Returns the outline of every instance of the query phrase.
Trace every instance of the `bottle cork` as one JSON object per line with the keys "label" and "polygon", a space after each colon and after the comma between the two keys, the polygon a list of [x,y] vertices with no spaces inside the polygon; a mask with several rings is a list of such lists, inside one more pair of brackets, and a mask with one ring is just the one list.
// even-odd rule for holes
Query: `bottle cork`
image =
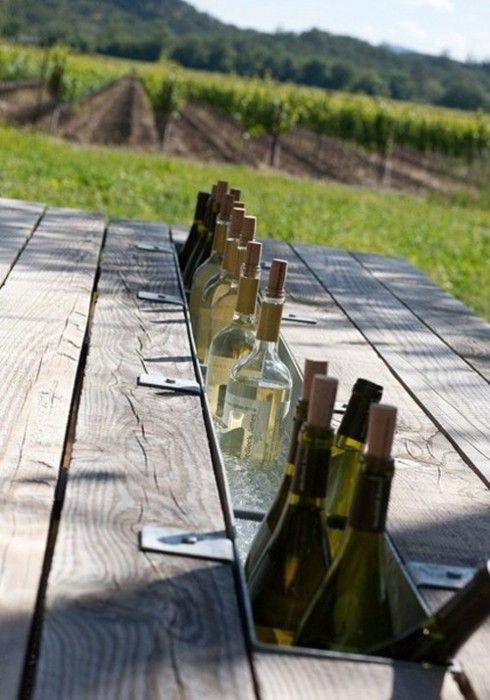
{"label": "bottle cork", "polygon": [[239,245],[246,247],[247,242],[253,240],[255,236],[256,228],[256,216],[244,216],[241,226],[240,235],[240,240]]}
{"label": "bottle cork", "polygon": [[396,423],[397,411],[396,407],[385,404],[374,404],[370,405],[366,455],[383,460],[390,459],[395,429]]}
{"label": "bottle cork", "polygon": [[286,261],[278,259],[273,259],[269,273],[268,284],[266,291],[266,296],[279,299],[285,298],[285,293],[284,288],[287,272],[288,263]]}
{"label": "bottle cork", "polygon": [[338,380],[327,376],[323,374],[314,374],[309,395],[307,421],[309,426],[321,428],[329,428],[332,417],[338,384]]}
{"label": "bottle cork", "polygon": [[256,277],[260,275],[260,267],[262,248],[262,243],[255,241],[248,241],[246,248],[245,260],[242,272],[242,275],[246,277]]}
{"label": "bottle cork", "polygon": [[235,201],[241,200],[240,199],[241,193],[240,189],[234,188],[230,188],[229,192],[233,197]]}
{"label": "bottle cork", "polygon": [[224,221],[230,221],[233,206],[234,202],[233,196],[229,193],[224,195],[221,201],[220,208],[220,218]]}
{"label": "bottle cork", "polygon": [[223,268],[229,273],[233,274],[235,268],[237,251],[237,239],[231,238],[227,238],[225,242],[224,250],[223,263]]}
{"label": "bottle cork", "polygon": [[226,181],[219,180],[216,184],[217,190],[217,194],[219,194],[220,198],[221,199],[223,195],[227,192],[228,188],[228,182]]}
{"label": "bottle cork", "polygon": [[245,259],[239,280],[238,292],[237,293],[236,312],[244,314],[255,314],[257,297],[261,270],[260,265],[261,258],[262,244],[255,241],[250,241],[247,245]]}
{"label": "bottle cork", "polygon": [[328,369],[328,363],[327,361],[308,358],[305,361],[304,366],[303,381],[302,394],[301,398],[308,400],[310,393],[314,375],[327,375]]}
{"label": "bottle cork", "polygon": [[244,209],[240,209],[233,206],[230,222],[230,226],[229,235],[234,238],[239,238],[241,230],[242,221],[245,215]]}

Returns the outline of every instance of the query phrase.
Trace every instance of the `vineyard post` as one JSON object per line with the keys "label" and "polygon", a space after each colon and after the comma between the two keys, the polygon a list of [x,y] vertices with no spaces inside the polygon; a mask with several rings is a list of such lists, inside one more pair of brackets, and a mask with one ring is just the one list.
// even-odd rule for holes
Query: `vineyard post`
{"label": "vineyard post", "polygon": [[392,158],[395,142],[395,137],[394,128],[392,124],[389,131],[384,150],[384,165],[383,170],[382,183],[383,187],[389,188],[391,186],[392,164]]}
{"label": "vineyard post", "polygon": [[50,60],[50,49],[48,48],[44,51],[40,69],[40,81],[39,86],[37,91],[36,108],[36,118],[39,118],[41,115],[41,109],[43,94],[45,88],[47,84],[47,73]]}

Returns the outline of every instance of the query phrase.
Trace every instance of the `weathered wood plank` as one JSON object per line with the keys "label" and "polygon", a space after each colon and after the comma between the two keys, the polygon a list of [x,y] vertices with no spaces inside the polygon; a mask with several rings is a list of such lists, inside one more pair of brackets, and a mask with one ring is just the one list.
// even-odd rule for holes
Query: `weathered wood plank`
{"label": "weathered wood plank", "polygon": [[0,198],[0,287],[4,282],[17,258],[42,216],[44,209],[42,205],[4,198]]}
{"label": "weathered wood plank", "polygon": [[335,249],[294,245],[294,249],[306,262],[339,305],[374,348],[393,373],[403,384],[457,450],[488,485],[490,481],[490,444],[488,438],[488,426],[490,422],[490,385],[442,341],[387,289],[380,284],[365,268],[346,252]]}
{"label": "weathered wood plank", "polygon": [[[1,696],[14,699],[18,692],[42,568],[55,489],[61,464],[73,390],[88,317],[99,249],[104,228],[103,220],[100,216],[65,210],[50,210],[23,251],[0,292],[0,382],[2,389],[0,404],[0,621]],[[23,207],[19,211],[19,222],[23,221]],[[34,221],[39,212],[36,207],[33,212]]]}
{"label": "weathered wood plank", "polygon": [[[284,323],[282,333],[300,363],[309,355],[324,356],[330,360],[330,373],[341,380],[340,395],[345,400],[355,379],[360,376],[373,379],[385,387],[383,400],[399,406],[399,420],[395,444],[397,470],[393,485],[388,525],[391,536],[403,559],[433,561],[444,563],[477,565],[486,559],[488,551],[489,507],[490,501],[488,491],[396,379],[366,340],[345,315],[306,266],[286,244],[265,241],[266,257],[282,257],[289,261],[286,308],[298,314],[314,316],[319,321],[317,326],[302,326],[292,323]],[[488,622],[461,651],[461,661],[483,697],[488,690],[483,683],[482,654],[471,655],[467,649],[487,649]],[[430,609],[438,608],[439,600],[423,591]]]}
{"label": "weathered wood plank", "polygon": [[[483,700],[490,697],[490,677],[488,672],[490,643],[490,619],[488,619],[480,628],[465,644],[457,653],[457,657],[470,682],[473,689],[479,699]],[[445,603],[454,595],[453,591],[441,589],[422,589],[422,595],[427,602],[431,609],[437,609]]]}
{"label": "weathered wood plank", "polygon": [[120,221],[110,225],[102,264],[88,358],[66,494],[47,592],[46,609],[35,690],[36,700],[73,697],[161,698],[178,697],[254,697],[250,664],[242,632],[231,566],[177,557],[145,554],[137,548],[137,533],[143,524],[170,525],[198,532],[224,530],[224,521],[213,471],[199,397],[176,395],[136,386],[136,376],[142,371],[162,372],[173,377],[194,377],[184,313],[179,307],[152,304],[135,299],[138,289],[178,294],[174,258],[167,254],[154,254],[136,250],[135,242],[159,243],[163,237],[163,227]]}
{"label": "weathered wood plank", "polygon": [[304,700],[331,700],[356,700],[361,697],[365,700],[436,700],[440,697],[444,700],[462,700],[462,696],[453,679],[436,668],[426,669],[409,664],[395,663],[372,663],[341,659],[329,659],[314,657],[303,657],[278,654],[254,653],[254,666],[257,672],[260,696],[264,700]]}
{"label": "weathered wood plank", "polygon": [[487,557],[489,494],[484,485],[453,449],[447,440],[391,373],[386,365],[289,246],[276,242],[264,241],[266,257],[282,257],[289,261],[286,308],[296,313],[317,317],[317,326],[305,326],[288,322],[283,324],[282,333],[300,364],[309,356],[320,356],[329,360],[329,373],[339,378],[339,398],[346,400],[357,377],[372,379],[384,386],[383,400],[398,406],[399,414],[394,450],[397,462],[397,472],[394,480],[389,515],[389,530],[403,559],[476,565]]}
{"label": "weathered wood plank", "polygon": [[426,325],[452,348],[486,379],[490,379],[490,325],[470,311],[466,306],[440,287],[405,259],[357,253],[353,256],[395,296],[404,304]]}

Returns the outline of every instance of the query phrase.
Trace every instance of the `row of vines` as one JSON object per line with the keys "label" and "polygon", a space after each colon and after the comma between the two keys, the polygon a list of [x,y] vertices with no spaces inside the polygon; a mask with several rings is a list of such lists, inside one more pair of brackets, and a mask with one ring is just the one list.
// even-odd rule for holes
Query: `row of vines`
{"label": "row of vines", "polygon": [[490,117],[485,113],[471,113],[385,99],[351,95],[295,86],[185,70],[166,63],[149,64],[69,53],[65,49],[55,48],[48,53],[36,48],[0,45],[0,80],[40,79],[47,83],[58,81],[58,96],[66,101],[75,101],[124,75],[135,74],[143,80],[156,112],[164,123],[176,118],[189,98],[200,100],[238,120],[246,131],[255,137],[266,133],[276,140],[298,124],[318,133],[353,142],[386,155],[395,144],[403,144],[422,152],[429,151],[472,160],[483,155],[490,147]]}

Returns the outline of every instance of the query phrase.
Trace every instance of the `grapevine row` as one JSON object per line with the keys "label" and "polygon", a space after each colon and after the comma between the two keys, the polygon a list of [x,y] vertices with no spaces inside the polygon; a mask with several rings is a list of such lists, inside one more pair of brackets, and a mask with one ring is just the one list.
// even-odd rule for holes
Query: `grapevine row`
{"label": "grapevine row", "polygon": [[49,58],[41,49],[0,45],[0,80],[34,78],[49,72],[49,61],[62,61],[66,77],[65,99],[76,100],[88,92],[129,73],[135,73],[143,80],[156,112],[171,118],[176,117],[188,98],[200,100],[238,120],[251,135],[268,134],[276,138],[298,124],[321,134],[357,143],[366,148],[387,154],[394,144],[403,144],[422,152],[429,151],[472,160],[483,155],[490,147],[490,120],[487,114],[466,112],[364,96],[356,96],[259,80],[248,80],[232,76],[220,76],[181,69],[167,63],[145,64],[131,61],[72,54],[56,48]]}

